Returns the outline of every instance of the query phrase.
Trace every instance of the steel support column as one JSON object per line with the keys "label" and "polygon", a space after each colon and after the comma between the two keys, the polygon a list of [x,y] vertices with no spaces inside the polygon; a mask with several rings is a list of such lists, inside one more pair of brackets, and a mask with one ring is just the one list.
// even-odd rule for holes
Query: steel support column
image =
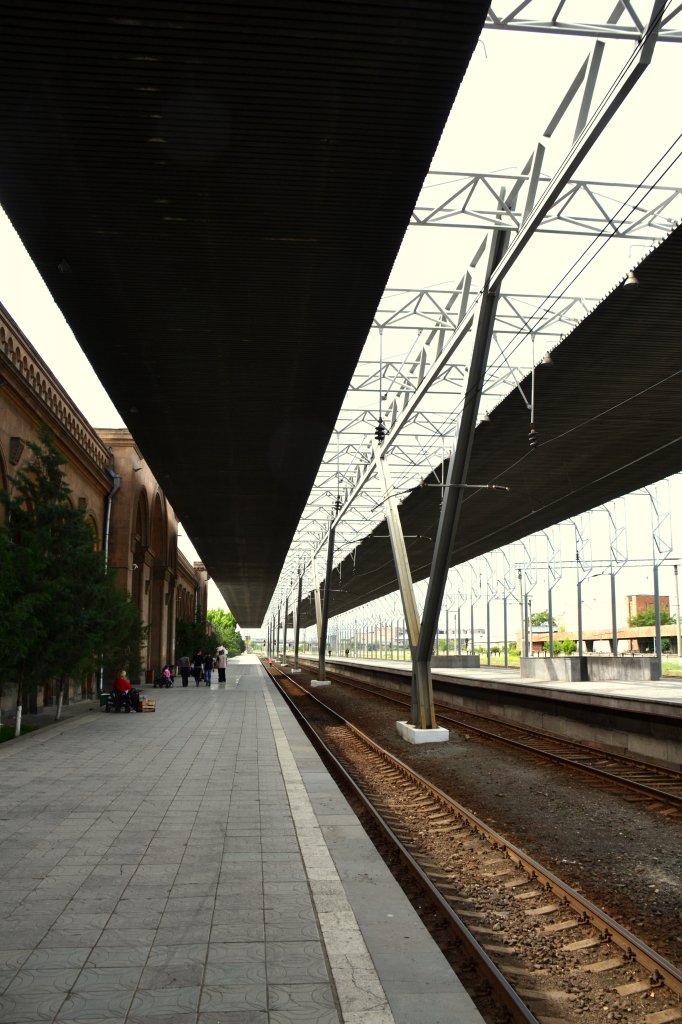
{"label": "steel support column", "polygon": [[610,575],[611,607],[612,629],[612,653],[613,657],[617,657],[618,651],[618,637],[617,620],[616,597],[616,574],[612,571]]}
{"label": "steel support column", "polygon": [[275,655],[277,660],[281,662],[280,649],[280,641],[281,619],[281,606],[278,606],[277,619],[277,631],[276,648]]}
{"label": "steel support column", "polygon": [[524,656],[527,657],[531,656],[532,652],[530,644],[531,629],[530,628],[529,601],[527,589],[524,593],[524,640],[523,642]]}
{"label": "steel support column", "polygon": [[322,608],[320,594],[319,582],[317,574],[317,568],[316,555],[312,556],[312,564],[314,587],[314,598],[315,608],[316,628],[318,644],[318,658],[321,646]]}
{"label": "steel support column", "polygon": [[435,543],[416,656],[413,662],[413,690],[431,694],[431,714],[433,715],[430,653],[436,631],[461,512],[479,407],[502,277],[493,289],[490,282],[504,255],[508,241],[507,233],[497,229],[491,236],[483,293],[479,306],[469,374],[457,441],[449,463],[446,483]]}
{"label": "steel support column", "polygon": [[283,642],[282,661],[286,663],[287,645],[288,617],[289,601],[288,594],[285,599],[284,625],[283,628]]}
{"label": "steel support column", "polygon": [[491,650],[490,627],[490,600],[487,596],[486,611],[486,645],[487,665],[490,666],[491,662]]}
{"label": "steel support column", "polygon": [[[383,501],[391,546],[398,579],[399,588],[407,629],[413,664],[415,659],[417,645],[420,637],[420,622],[407,553],[397,503],[394,497],[389,465],[382,453],[378,443],[374,441],[374,454],[378,477],[383,495]],[[410,723],[419,728],[435,728],[436,724],[429,678],[427,687],[417,683],[413,674],[412,686]]]}
{"label": "steel support column", "polygon": [[661,675],[662,675],[662,652],[661,629],[661,615],[660,602],[659,579],[658,564],[654,561],[653,570],[654,595],[655,631],[655,653]]}
{"label": "steel support column", "polygon": [[331,581],[333,567],[335,532],[335,528],[332,524],[329,532],[326,573],[321,619],[319,626],[320,645],[318,654],[319,662],[318,681],[324,681],[326,670],[326,649]]}
{"label": "steel support column", "polygon": [[296,616],[295,641],[294,648],[294,668],[299,670],[299,654],[300,632],[301,607],[302,601],[302,597],[303,575],[299,571],[297,599]]}
{"label": "steel support column", "polygon": [[679,663],[681,652],[680,648],[680,632],[682,629],[682,625],[680,622],[680,586],[678,582],[678,576],[677,565],[673,565],[673,570],[675,574],[675,634],[677,645],[677,658]]}

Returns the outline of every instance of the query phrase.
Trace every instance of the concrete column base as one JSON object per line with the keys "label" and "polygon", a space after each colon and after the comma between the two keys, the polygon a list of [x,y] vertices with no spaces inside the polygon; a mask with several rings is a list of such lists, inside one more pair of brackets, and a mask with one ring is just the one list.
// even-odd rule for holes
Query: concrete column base
{"label": "concrete column base", "polygon": [[312,680],[310,684],[311,688],[330,686],[331,682],[328,680]]}
{"label": "concrete column base", "polygon": [[398,734],[406,741],[416,745],[419,744],[445,742],[449,740],[449,730],[442,727],[437,727],[433,729],[422,729],[415,726],[404,721],[398,721],[396,724]]}

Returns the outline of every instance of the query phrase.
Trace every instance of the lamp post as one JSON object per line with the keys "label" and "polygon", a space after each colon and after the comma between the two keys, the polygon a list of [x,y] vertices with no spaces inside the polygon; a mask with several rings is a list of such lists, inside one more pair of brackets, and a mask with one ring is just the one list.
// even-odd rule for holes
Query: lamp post
{"label": "lamp post", "polygon": [[650,502],[652,534],[652,563],[654,590],[655,638],[655,656],[658,661],[659,670],[662,674],[662,649],[659,581],[659,567],[670,554],[672,550],[670,499],[669,493],[666,507],[663,507],[657,490],[653,493],[647,486],[640,491],[632,493],[648,497]]}
{"label": "lamp post", "polygon": [[675,598],[676,608],[676,652],[677,660],[679,663],[681,651],[681,634],[680,611],[679,595],[678,576],[678,566],[676,563],[673,567],[674,575]]}
{"label": "lamp post", "polygon": [[577,653],[579,657],[583,656],[584,651],[583,647],[582,584],[590,575],[592,571],[592,562],[591,541],[588,549],[588,541],[575,519],[569,517],[567,523],[573,527],[575,536],[575,556],[577,579],[577,605],[578,627],[578,648]]}
{"label": "lamp post", "polygon": [[523,657],[527,657],[526,641],[527,637],[525,625],[525,604],[522,571],[519,567],[518,572],[519,600],[520,616],[520,629],[521,651]]}

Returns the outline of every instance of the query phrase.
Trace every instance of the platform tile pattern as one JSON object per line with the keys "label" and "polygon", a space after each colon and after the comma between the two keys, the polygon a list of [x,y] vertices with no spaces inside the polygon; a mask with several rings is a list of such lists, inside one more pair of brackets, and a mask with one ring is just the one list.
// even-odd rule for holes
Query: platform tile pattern
{"label": "platform tile pattern", "polygon": [[[47,729],[0,749],[0,870],[3,880],[3,913],[0,925],[0,1021],[9,1024],[327,1024],[409,1024],[418,996],[413,978],[405,993],[406,967],[397,948],[394,967],[383,965],[389,983],[379,981],[376,965],[387,952],[369,952],[358,923],[352,879],[340,877],[348,868],[348,839],[356,850],[359,825],[254,658],[231,662],[227,685],[154,692],[158,713],[138,715],[91,713],[58,732]],[[438,973],[440,953],[435,947],[423,975],[433,991],[432,1010],[419,1018],[426,1024],[480,1021],[452,974]],[[364,934],[385,925],[366,904]],[[339,872],[327,843],[335,834]],[[403,932],[414,928],[408,904]],[[424,954],[414,945],[412,964]]]}

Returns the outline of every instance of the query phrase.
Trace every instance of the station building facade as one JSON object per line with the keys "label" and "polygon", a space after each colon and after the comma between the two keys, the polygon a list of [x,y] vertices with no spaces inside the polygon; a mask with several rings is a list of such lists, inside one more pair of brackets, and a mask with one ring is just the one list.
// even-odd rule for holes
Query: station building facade
{"label": "station building facade", "polygon": [[[87,516],[97,547],[104,551],[108,566],[135,602],[149,631],[143,658],[146,677],[159,671],[164,664],[175,662],[175,625],[178,617],[206,622],[208,574],[201,563],[190,563],[177,548],[178,524],[176,515],[130,433],[124,429],[95,429],[90,425],[8,313],[0,305],[0,489],[8,489],[12,476],[30,456],[27,441],[38,441],[41,421],[47,425],[66,463],[63,469],[73,501]],[[71,687],[71,699],[95,693],[95,679]],[[53,681],[47,678],[43,689],[36,697],[37,707],[54,700]],[[1,697],[3,712],[13,706],[12,688],[5,686]]]}

